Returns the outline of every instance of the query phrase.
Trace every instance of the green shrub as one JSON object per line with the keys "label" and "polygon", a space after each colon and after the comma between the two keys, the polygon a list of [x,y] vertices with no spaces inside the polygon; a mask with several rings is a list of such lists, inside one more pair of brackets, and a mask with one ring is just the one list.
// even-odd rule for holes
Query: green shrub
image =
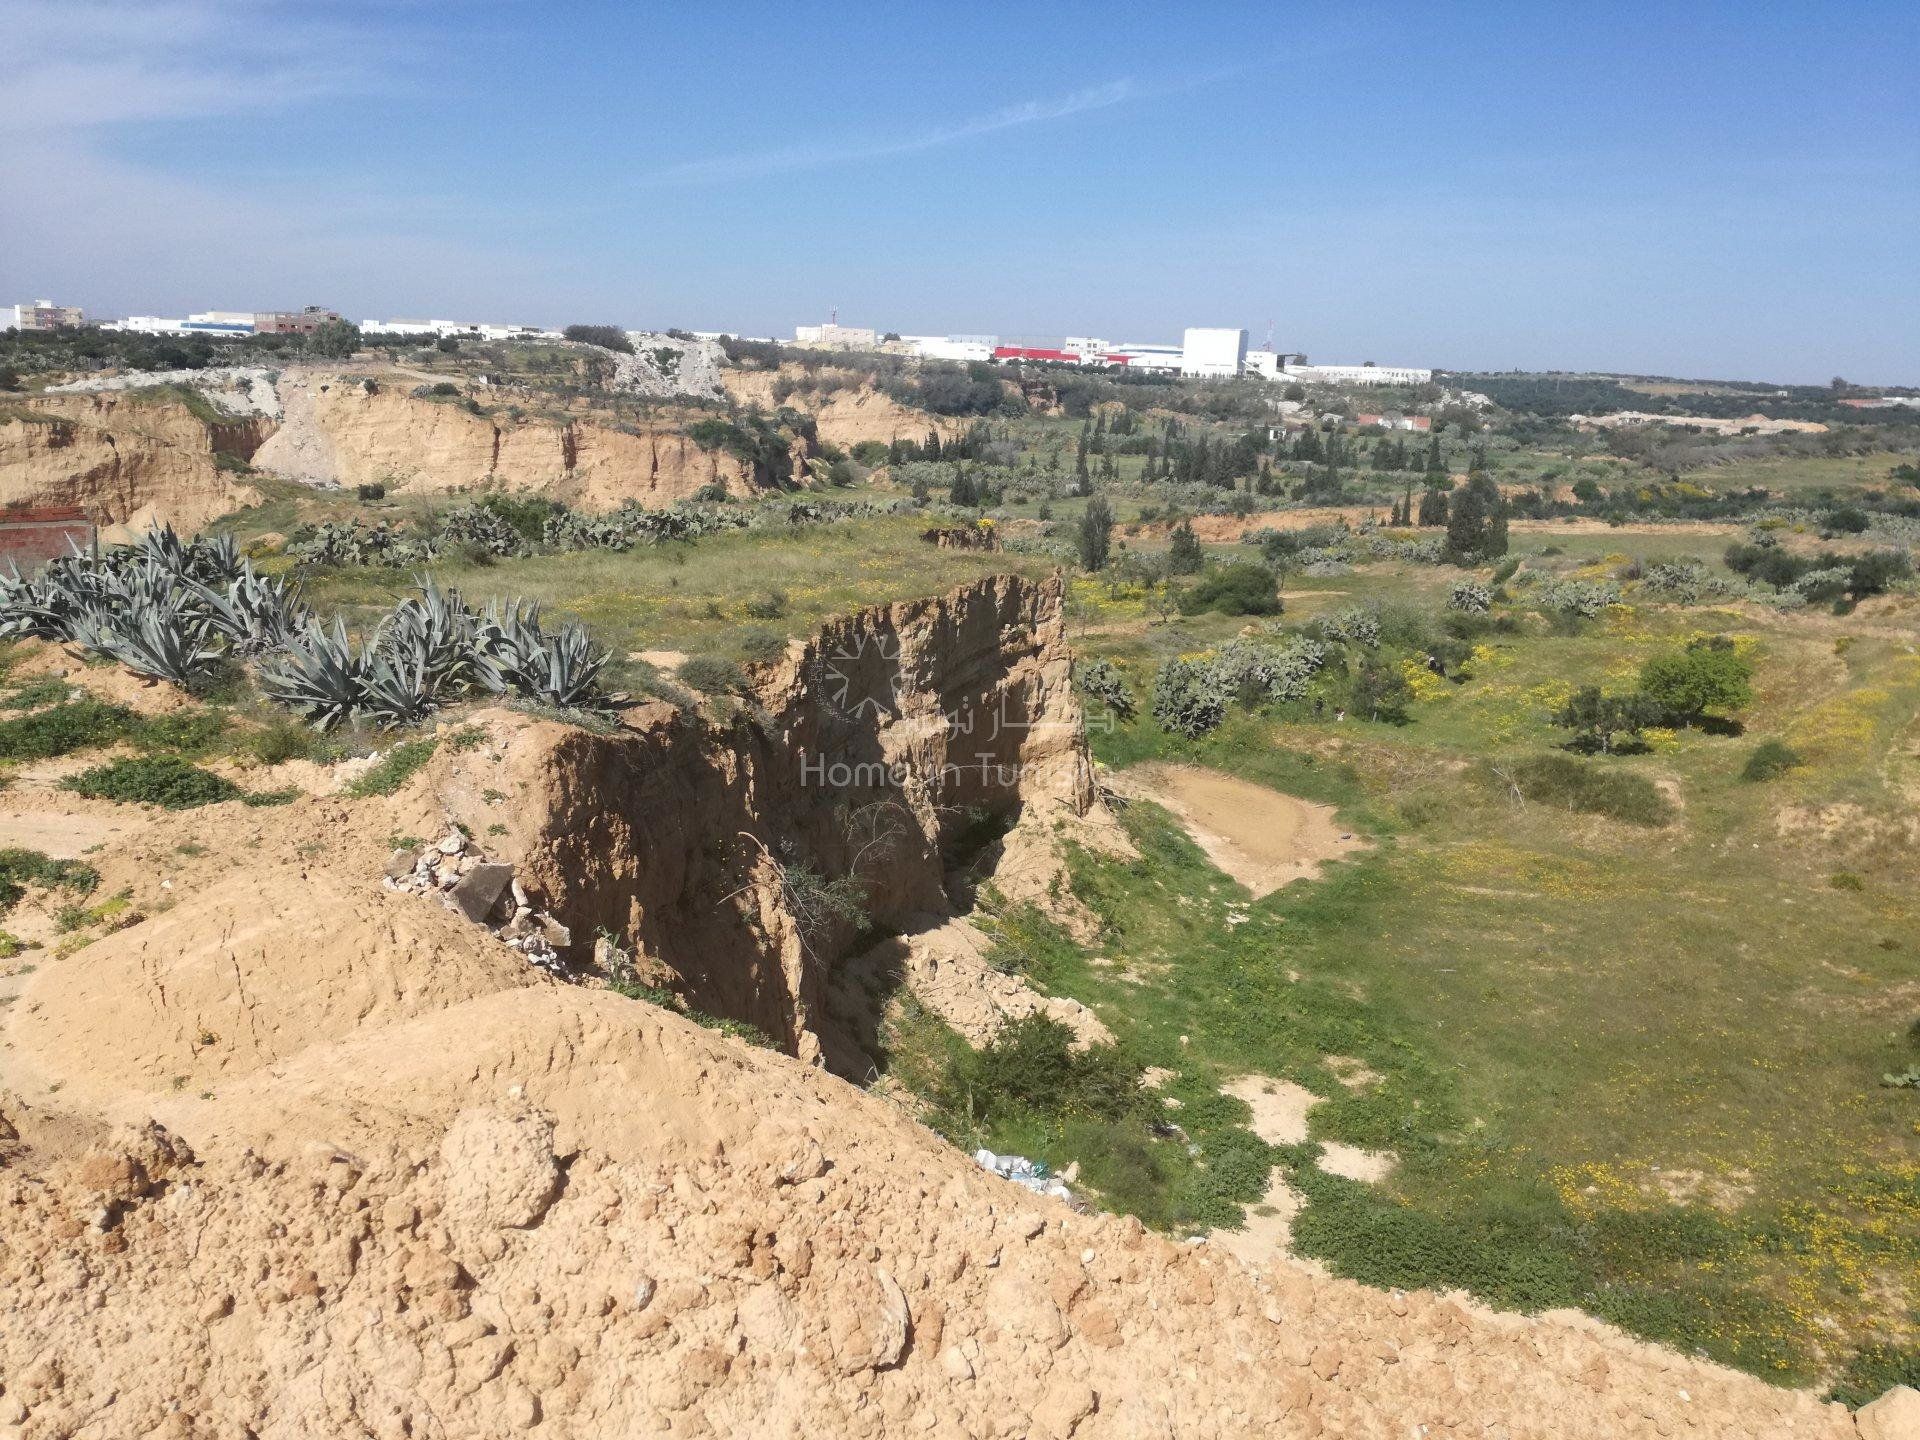
{"label": "green shrub", "polygon": [[112,744],[130,737],[139,725],[139,718],[123,707],[85,698],[0,723],[0,760],[31,760],[55,758],[76,751]]}
{"label": "green shrub", "polygon": [[1527,801],[1595,814],[1651,828],[1666,825],[1674,818],[1674,806],[1648,778],[1614,766],[1589,764],[1565,755],[1538,755],[1517,761],[1505,771]]}
{"label": "green shrub", "polygon": [[0,709],[13,710],[35,710],[67,700],[71,689],[64,680],[51,677],[43,677],[27,684],[0,702]]}
{"label": "green shrub", "polygon": [[392,795],[430,760],[438,745],[437,739],[428,737],[399,743],[348,787],[349,794],[361,798]]}
{"label": "green shrub", "polygon": [[1651,656],[1642,667],[1639,687],[1684,724],[1695,723],[1710,711],[1737,710],[1750,701],[1752,666],[1725,637],[1716,636],[1690,642],[1684,649]]}
{"label": "green shrub", "polygon": [[1740,772],[1740,779],[1750,782],[1762,782],[1774,779],[1790,770],[1805,764],[1801,754],[1778,739],[1769,739],[1760,743],[1751,754]]}
{"label": "green shrub", "polygon": [[723,657],[711,655],[694,655],[677,667],[677,678],[685,684],[703,693],[714,696],[738,693],[749,687],[747,677],[737,664]]}
{"label": "green shrub", "polygon": [[1899,1384],[1920,1388],[1920,1347],[1873,1344],[1864,1347],[1852,1355],[1825,1398],[1856,1408],[1866,1405]]}
{"label": "green shrub", "polygon": [[98,874],[90,867],[75,861],[53,859],[40,852],[19,848],[0,849],[0,913],[9,909],[24,896],[26,884],[34,884],[86,893],[98,883]]}
{"label": "green shrub", "polygon": [[191,756],[205,755],[227,728],[227,717],[216,712],[201,710],[147,719],[141,722],[132,738],[141,750],[149,752],[169,752]]}
{"label": "green shrub", "polygon": [[63,786],[87,797],[126,803],[152,804],[167,809],[187,809],[237,798],[242,792],[231,781],[172,756],[142,756],[118,760],[86,771],[63,782]]}
{"label": "green shrub", "polygon": [[776,619],[785,615],[789,606],[788,596],[776,587],[748,600],[743,603],[744,612],[752,618],[762,620]]}
{"label": "green shrub", "polygon": [[330,744],[321,733],[301,722],[282,717],[244,735],[235,746],[237,751],[265,765],[277,765],[295,759],[317,759],[329,750]]}
{"label": "green shrub", "polygon": [[1207,572],[1179,598],[1182,613],[1195,614],[1211,611],[1227,615],[1277,615],[1283,608],[1272,572],[1254,562],[1236,562]]}
{"label": "green shrub", "polygon": [[1036,1012],[1004,1026],[988,1046],[963,1058],[946,1078],[942,1099],[950,1113],[967,1113],[983,1124],[1018,1113],[1079,1119],[1116,1120],[1142,1107],[1141,1068],[1112,1045],[1097,1045],[1075,1052],[1072,1029],[1049,1016]]}
{"label": "green shrub", "polygon": [[787,645],[786,639],[776,632],[762,628],[749,628],[739,633],[736,638],[736,645],[743,658],[752,663],[769,663],[784,655]]}
{"label": "green shrub", "polygon": [[1835,871],[1829,878],[1829,884],[1834,889],[1858,892],[1865,890],[1864,879],[1854,871]]}

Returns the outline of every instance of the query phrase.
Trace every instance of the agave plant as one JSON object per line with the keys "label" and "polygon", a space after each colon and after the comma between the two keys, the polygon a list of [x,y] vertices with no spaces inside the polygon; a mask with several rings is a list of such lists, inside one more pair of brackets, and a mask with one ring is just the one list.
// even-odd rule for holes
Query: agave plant
{"label": "agave plant", "polygon": [[88,610],[85,644],[108,655],[139,675],[189,688],[207,678],[219,664],[224,654],[207,615],[193,606],[188,596],[180,590],[132,590],[126,603],[116,610]]}
{"label": "agave plant", "polygon": [[184,583],[215,629],[228,641],[237,655],[259,655],[282,647],[303,628],[311,615],[300,599],[298,586],[276,577],[259,576],[248,560],[241,560],[239,569],[223,594],[200,581],[188,580]]}
{"label": "agave plant", "polygon": [[21,577],[16,568],[9,566],[10,574],[0,576],[0,639],[16,639],[30,636],[51,639],[68,638],[68,626],[78,606],[78,596],[49,571],[38,577]]}
{"label": "agave plant", "polygon": [[381,653],[419,669],[436,693],[460,693],[476,688],[498,688],[485,683],[481,673],[483,662],[478,642],[479,618],[467,607],[458,590],[441,591],[431,577],[418,577],[420,595],[402,600],[381,626],[377,648]]}
{"label": "agave plant", "polygon": [[247,563],[239,553],[236,543],[230,533],[214,536],[200,536],[192,541],[187,551],[186,575],[204,581],[230,581],[238,578]]}
{"label": "agave plant", "polygon": [[372,652],[367,658],[363,696],[360,702],[361,713],[384,728],[416,724],[428,717],[438,706],[438,687],[427,656],[419,651],[403,650],[397,653]]}
{"label": "agave plant", "polygon": [[355,646],[348,637],[343,622],[336,618],[330,630],[316,621],[309,621],[303,633],[293,639],[259,672],[262,691],[272,700],[295,710],[321,731],[350,720],[366,702],[371,658],[369,651]]}
{"label": "agave plant", "polygon": [[611,655],[607,650],[597,650],[585,626],[570,623],[551,635],[544,636],[538,647],[522,655],[517,688],[525,697],[563,709],[606,709],[608,700],[597,684],[599,674]]}

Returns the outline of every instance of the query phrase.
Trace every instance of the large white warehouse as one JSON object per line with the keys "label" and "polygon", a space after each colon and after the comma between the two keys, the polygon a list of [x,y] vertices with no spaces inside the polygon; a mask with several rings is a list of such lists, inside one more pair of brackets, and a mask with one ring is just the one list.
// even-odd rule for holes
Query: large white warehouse
{"label": "large white warehouse", "polygon": [[1243,328],[1189,328],[1184,331],[1181,362],[1181,375],[1192,377],[1232,377],[1240,374],[1245,365],[1247,352],[1247,331]]}

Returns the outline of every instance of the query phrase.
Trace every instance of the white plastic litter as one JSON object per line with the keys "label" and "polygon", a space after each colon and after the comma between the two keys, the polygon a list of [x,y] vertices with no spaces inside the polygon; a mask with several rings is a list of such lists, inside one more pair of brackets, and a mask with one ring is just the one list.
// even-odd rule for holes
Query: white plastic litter
{"label": "white plastic litter", "polygon": [[1045,1162],[1036,1162],[1020,1155],[1000,1155],[984,1148],[974,1152],[974,1159],[981,1167],[1034,1193],[1068,1201],[1072,1201],[1072,1192],[1064,1182],[1053,1175]]}

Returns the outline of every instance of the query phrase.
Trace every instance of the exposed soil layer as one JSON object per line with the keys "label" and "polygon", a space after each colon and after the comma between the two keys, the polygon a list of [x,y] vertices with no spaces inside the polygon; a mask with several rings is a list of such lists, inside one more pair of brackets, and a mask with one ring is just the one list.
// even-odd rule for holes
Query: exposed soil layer
{"label": "exposed soil layer", "polygon": [[1331,807],[1302,800],[1224,773],[1196,766],[1154,763],[1133,766],[1114,775],[1113,785],[1120,794],[1154,801],[1172,812],[1213,863],[1258,898],[1296,880],[1317,876],[1322,864],[1365,848],[1366,843],[1340,825]]}

